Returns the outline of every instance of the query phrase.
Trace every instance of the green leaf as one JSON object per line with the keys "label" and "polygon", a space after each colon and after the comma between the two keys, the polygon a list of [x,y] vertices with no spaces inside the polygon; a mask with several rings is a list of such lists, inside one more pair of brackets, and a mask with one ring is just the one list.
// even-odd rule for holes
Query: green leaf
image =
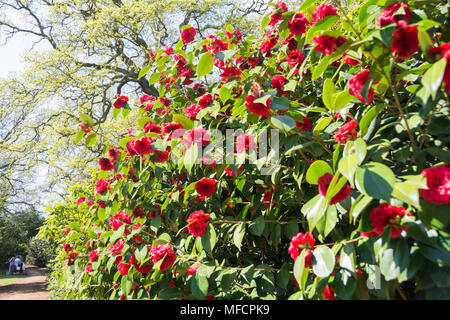
{"label": "green leaf", "polygon": [[412,205],[420,210],[419,195],[418,188],[412,185],[407,182],[396,182],[394,185],[394,189],[392,193],[392,196],[402,201]]}
{"label": "green leaf", "polygon": [[239,249],[239,252],[241,249],[242,241],[244,237],[245,233],[245,226],[247,226],[243,223],[240,223],[236,228],[234,232],[233,238],[233,242],[235,246]]}
{"label": "green leaf", "polygon": [[260,216],[254,220],[249,226],[249,230],[253,235],[257,236],[261,236],[264,230],[265,226],[265,221],[263,216]]}
{"label": "green leaf", "polygon": [[314,69],[312,75],[312,81],[316,81],[318,78],[322,76],[322,75],[326,70],[330,64],[330,55],[327,55],[323,57],[319,63]]}
{"label": "green leaf", "polygon": [[316,227],[320,234],[324,236],[325,237],[333,230],[336,225],[338,219],[337,216],[337,210],[335,205],[331,205],[333,206],[328,206],[328,207],[325,213],[316,224]]}
{"label": "green leaf", "polygon": [[160,80],[162,74],[160,73],[154,73],[150,76],[149,81],[149,85],[152,85],[159,81],[159,78]]}
{"label": "green leaf", "polygon": [[85,140],[86,146],[89,147],[95,144],[95,143],[97,139],[97,135],[94,133],[92,133],[88,135]]}
{"label": "green leaf", "polygon": [[138,78],[139,79],[146,75],[150,69],[152,67],[150,66],[146,66],[142,68],[139,73]]}
{"label": "green leaf", "polygon": [[338,17],[334,15],[330,15],[322,19],[309,29],[309,30],[306,37],[306,42],[304,43],[308,44],[312,43],[312,39],[314,36],[315,32],[329,29],[330,26],[338,20]]}
{"label": "green leaf", "polygon": [[333,97],[336,91],[336,87],[331,79],[326,79],[324,83],[323,91],[322,95],[322,99],[327,109],[332,110],[334,109],[333,102]]}
{"label": "green leaf", "polygon": [[197,67],[197,77],[199,78],[211,72],[213,68],[214,64],[213,55],[209,52],[205,52],[200,58]]}
{"label": "green leaf", "polygon": [[331,117],[323,117],[318,121],[316,126],[314,127],[313,131],[313,135],[317,135],[325,129],[333,120],[333,118]]}
{"label": "green leaf", "polygon": [[322,278],[327,277],[333,272],[335,265],[335,258],[334,254],[332,250],[326,246],[319,246],[313,251],[312,260],[312,265],[313,271],[318,277]]}
{"label": "green leaf", "polygon": [[350,299],[355,291],[357,286],[357,281],[355,275],[351,272],[346,269],[339,269],[336,274],[332,286],[335,293],[339,298],[344,299]]}
{"label": "green leaf", "polygon": [[276,276],[276,282],[277,286],[282,288],[285,289],[286,289],[288,284],[290,280],[289,269],[289,264],[287,263],[283,263],[282,267],[281,267]]}
{"label": "green leaf", "polygon": [[172,120],[173,118],[173,121],[178,123],[182,125],[184,129],[189,130],[193,128],[194,128],[194,122],[182,114],[174,114]]}
{"label": "green leaf", "polygon": [[79,130],[75,138],[75,144],[78,144],[84,136],[85,134],[84,130],[80,129],[82,130]]}
{"label": "green leaf", "polygon": [[84,124],[85,123],[86,123],[90,125],[91,126],[95,125],[94,124],[93,120],[92,119],[89,115],[85,114],[80,114],[80,118]]}
{"label": "green leaf", "polygon": [[317,160],[311,164],[306,173],[306,179],[308,183],[317,185],[318,183],[318,179],[324,175],[326,173],[334,174],[329,164],[322,160]]}
{"label": "green leaf", "polygon": [[203,247],[207,252],[211,253],[213,250],[217,242],[217,236],[213,225],[209,223],[207,229],[205,233],[201,238],[202,243]]}
{"label": "green leaf", "polygon": [[355,175],[355,184],[358,190],[364,194],[374,198],[381,199],[389,202],[391,197],[395,181],[395,176],[391,169],[384,165],[380,163],[372,162],[357,168]]}
{"label": "green leaf", "polygon": [[288,116],[273,116],[269,118],[271,119],[270,120],[274,127],[275,127],[281,130],[286,133],[296,127],[296,123],[295,120]]}
{"label": "green leaf", "polygon": [[339,92],[340,93],[334,95],[333,105],[333,109],[331,109],[336,111],[346,106],[346,105],[356,99],[355,98],[355,97],[348,92],[348,90],[346,90]]}
{"label": "green leaf", "polygon": [[208,279],[197,270],[197,272],[192,276],[191,281],[191,289],[193,294],[197,299],[202,300],[204,299],[208,292],[209,285],[208,283]]}
{"label": "green leaf", "polygon": [[228,86],[223,85],[220,89],[219,94],[220,100],[224,103],[230,98],[232,91],[233,90],[227,87]]}
{"label": "green leaf", "polygon": [[273,97],[271,100],[271,107],[272,109],[281,110],[285,110],[289,109],[290,103],[288,98],[284,97]]}
{"label": "green leaf", "polygon": [[328,204],[328,200],[324,197],[320,195],[316,195],[315,197],[310,200],[304,205],[302,206],[301,211],[306,217],[308,221],[309,226],[309,230],[312,231],[318,222],[325,213],[327,209]]}
{"label": "green leaf", "polygon": [[305,290],[306,283],[308,276],[309,272],[309,268],[305,268],[305,260],[306,250],[302,250],[300,254],[297,258],[294,264],[293,273],[300,288],[303,293]]}
{"label": "green leaf", "polygon": [[353,185],[353,178],[356,170],[358,166],[359,159],[357,153],[353,153],[349,155],[344,157],[339,161],[338,165],[338,169],[341,174]]}
{"label": "green leaf", "polygon": [[118,119],[117,118],[121,112],[122,111],[121,108],[113,108],[113,110],[112,114],[114,119]]}
{"label": "green leaf", "polygon": [[391,239],[386,247],[382,247],[379,252],[380,266],[380,272],[384,275],[386,280],[388,281],[396,279],[407,267],[409,263],[409,247],[405,239],[401,238]]}
{"label": "green leaf", "polygon": [[447,62],[444,57],[437,62],[432,65],[425,73],[422,79],[422,83],[424,87],[425,91],[425,95],[423,98],[425,99],[424,104],[427,101],[429,96],[431,95],[432,99],[435,99],[438,91],[440,87],[443,77]]}
{"label": "green leaf", "polygon": [[371,123],[377,116],[387,105],[383,104],[379,104],[370,108],[364,115],[361,119],[359,124],[360,130],[360,136],[363,137],[365,136]]}
{"label": "green leaf", "polygon": [[298,10],[299,11],[303,11],[312,5],[317,1],[315,0],[305,0],[307,1],[303,1],[303,2]]}

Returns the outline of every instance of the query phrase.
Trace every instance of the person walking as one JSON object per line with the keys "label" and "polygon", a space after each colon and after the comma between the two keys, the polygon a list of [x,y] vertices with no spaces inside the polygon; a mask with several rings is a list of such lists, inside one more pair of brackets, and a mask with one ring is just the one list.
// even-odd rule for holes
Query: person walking
{"label": "person walking", "polygon": [[22,273],[22,266],[23,264],[20,258],[21,257],[16,257],[14,262],[14,266],[15,270],[19,269],[19,273]]}
{"label": "person walking", "polygon": [[11,275],[11,273],[13,270],[14,265],[15,261],[15,257],[14,256],[10,258],[9,261],[9,270],[8,275]]}

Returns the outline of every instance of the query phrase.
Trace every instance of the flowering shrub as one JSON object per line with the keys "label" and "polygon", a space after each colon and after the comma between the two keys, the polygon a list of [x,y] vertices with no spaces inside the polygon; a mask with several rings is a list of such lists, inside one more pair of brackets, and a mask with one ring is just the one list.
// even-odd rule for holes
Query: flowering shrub
{"label": "flowering shrub", "polygon": [[[224,32],[201,39],[193,26],[182,27],[181,40],[174,46],[150,53],[151,63],[143,68],[139,76],[149,75],[149,83],[158,87],[160,97],[143,95],[135,106],[123,95],[114,101],[113,117],[127,116],[132,108],[140,108],[136,126],[115,145],[111,145],[100,160],[96,180],[77,205],[84,219],[71,223],[61,248],[60,259],[66,261],[59,277],[60,296],[65,298],[154,299],[301,299],[437,298],[449,297],[450,238],[449,234],[450,172],[448,145],[449,122],[450,54],[448,13],[439,2],[405,1],[370,0],[352,10],[328,3],[307,0],[297,9],[278,1],[260,23],[265,35],[262,39],[246,38],[230,26]],[[233,128],[236,145],[225,152],[215,131],[225,133]],[[251,162],[253,156],[262,150],[263,132],[268,133],[270,152]],[[81,115],[83,124],[76,141],[81,141],[85,127],[92,122],[87,115]],[[86,145],[95,142],[95,132],[86,137]],[[217,154],[235,159],[227,162]],[[210,146],[219,153],[207,153]]]}

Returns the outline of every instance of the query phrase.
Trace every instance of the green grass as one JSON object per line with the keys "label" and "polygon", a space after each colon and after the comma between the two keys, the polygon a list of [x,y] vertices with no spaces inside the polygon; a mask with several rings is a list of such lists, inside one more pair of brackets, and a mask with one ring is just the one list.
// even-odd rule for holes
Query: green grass
{"label": "green grass", "polygon": [[17,275],[7,275],[8,271],[9,270],[0,270],[0,285],[8,285],[14,283],[20,279],[21,277]]}

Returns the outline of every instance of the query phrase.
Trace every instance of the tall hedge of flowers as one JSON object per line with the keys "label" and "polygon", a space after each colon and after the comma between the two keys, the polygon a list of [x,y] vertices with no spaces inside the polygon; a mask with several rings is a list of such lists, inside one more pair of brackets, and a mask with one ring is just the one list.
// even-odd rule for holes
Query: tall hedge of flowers
{"label": "tall hedge of flowers", "polygon": [[[338,2],[306,0],[297,8],[290,8],[279,0],[261,21],[262,39],[246,38],[230,26],[223,32],[201,38],[193,26],[183,26],[177,46],[149,52],[151,63],[143,68],[140,74],[159,90],[159,97],[142,94],[139,103],[131,103],[126,95],[114,98],[113,117],[127,116],[132,108],[139,108],[139,120],[117,144],[109,146],[99,161],[95,184],[74,200],[86,219],[69,224],[60,257],[65,262],[57,280],[62,298],[127,299],[376,299],[449,298],[450,237],[449,233],[450,173],[449,154],[450,34],[448,26],[448,8],[445,1],[410,1],[368,0],[351,10]],[[223,152],[238,159],[230,163],[200,152],[216,142],[211,130],[218,130],[224,134],[230,129],[235,129],[235,148]],[[278,131],[279,160],[271,153],[253,163],[246,161],[259,150],[264,129],[273,148]],[[77,143],[84,138],[88,146],[96,141],[89,115],[82,115]]]}

